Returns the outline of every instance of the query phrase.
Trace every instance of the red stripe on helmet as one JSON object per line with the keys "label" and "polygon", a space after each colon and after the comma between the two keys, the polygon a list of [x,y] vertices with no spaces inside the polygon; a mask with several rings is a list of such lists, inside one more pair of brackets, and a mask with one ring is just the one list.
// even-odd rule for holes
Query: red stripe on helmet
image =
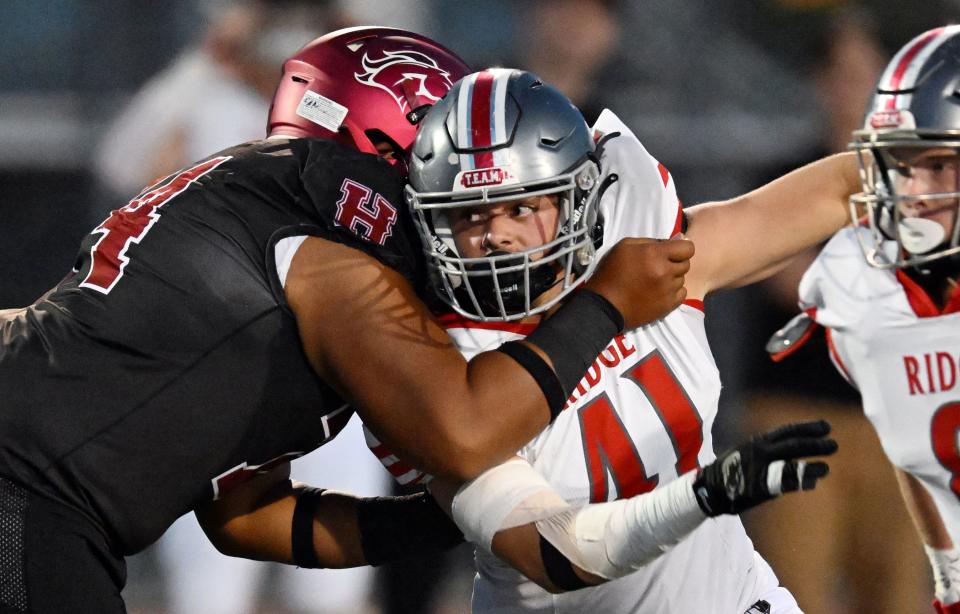
{"label": "red stripe on helmet", "polygon": [[[931,41],[937,37],[944,31],[945,27],[941,27],[932,30],[924,35],[910,48],[905,53],[886,84],[883,84],[883,89],[895,92],[900,90],[903,77],[912,62],[916,57]],[[894,109],[896,106],[896,95],[891,95],[886,102],[886,109]]]}
{"label": "red stripe on helmet", "polygon": [[[472,93],[471,108],[472,147],[477,148],[490,147],[492,143],[491,108],[491,97],[494,81],[494,76],[492,72],[485,71],[477,75]],[[493,152],[479,152],[474,155],[475,168],[493,168]]]}

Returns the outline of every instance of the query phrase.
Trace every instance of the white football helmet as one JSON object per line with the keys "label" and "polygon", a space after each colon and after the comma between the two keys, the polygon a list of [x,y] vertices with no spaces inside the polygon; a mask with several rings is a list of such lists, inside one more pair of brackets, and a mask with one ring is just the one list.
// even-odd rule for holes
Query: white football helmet
{"label": "white football helmet", "polygon": [[[855,131],[850,147],[859,154],[863,191],[850,199],[851,213],[855,224],[867,223],[871,237],[865,240],[858,232],[867,261],[877,268],[918,267],[960,253],[958,210],[960,202],[960,46],[960,26],[947,26],[928,31],[913,39],[896,54],[883,72],[867,110],[863,129]],[[931,192],[921,193],[905,187],[909,178],[939,172],[944,164],[958,179]],[[938,165],[931,168],[930,159]]]}

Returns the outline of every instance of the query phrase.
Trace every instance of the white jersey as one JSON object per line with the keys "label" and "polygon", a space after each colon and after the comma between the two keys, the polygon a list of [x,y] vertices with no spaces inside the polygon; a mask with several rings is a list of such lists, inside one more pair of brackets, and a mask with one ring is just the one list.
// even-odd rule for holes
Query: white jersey
{"label": "white jersey", "polygon": [[827,328],[831,356],[839,371],[861,391],[864,411],[877,432],[885,452],[893,464],[918,478],[931,495],[955,544],[960,538],[960,456],[957,449],[960,420],[960,295],[956,295],[944,314],[939,312],[924,292],[900,270],[877,270],[866,263],[855,234],[868,231],[863,228],[846,228],[833,237],[803,277],[799,297],[818,323]]}
{"label": "white jersey", "polygon": [[[614,500],[647,492],[715,459],[711,434],[721,387],[718,371],[706,339],[702,302],[689,301],[660,321],[620,335],[598,356],[556,420],[519,452],[571,506]],[[600,586],[553,596],[493,556],[478,550],[474,600],[474,612],[542,612],[743,613],[778,582],[768,566],[755,552],[738,516],[724,516],[707,520],[683,542],[637,572]],[[607,143],[601,160],[602,174],[616,173],[620,178],[604,195],[600,206],[604,222],[603,252],[625,236],[667,238],[680,231],[681,212],[671,176],[614,115],[605,110],[594,128],[603,133],[622,132]],[[522,323],[478,322],[452,316],[440,319],[466,358],[529,334],[534,326]],[[380,447],[378,455],[399,480],[409,483],[423,477]]]}

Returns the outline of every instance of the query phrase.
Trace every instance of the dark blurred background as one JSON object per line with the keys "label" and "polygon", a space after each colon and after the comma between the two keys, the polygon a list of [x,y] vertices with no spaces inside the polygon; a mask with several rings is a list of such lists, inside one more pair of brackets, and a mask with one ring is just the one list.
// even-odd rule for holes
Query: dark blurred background
{"label": "dark blurred background", "polygon": [[[620,0],[361,0],[228,2],[223,0],[3,0],[0,4],[0,308],[26,305],[58,281],[71,267],[80,238],[151,179],[230,144],[262,136],[268,103],[283,58],[313,37],[346,24],[382,24],[422,31],[457,51],[475,67],[511,65],[531,70],[568,93],[590,123],[605,106],[620,115],[674,176],[684,204],[728,198],[826,153],[842,150],[861,117],[866,97],[891,53],[921,31],[960,19],[960,0],[722,0],[715,2],[647,2]],[[809,255],[769,282],[712,296],[707,302],[708,328],[725,384],[717,430],[719,445],[742,433],[813,414],[833,420],[842,449],[826,487],[797,503],[783,501],[747,516],[748,530],[807,613],[926,612],[932,591],[922,554],[902,509],[887,464],[854,396],[829,365],[823,347],[813,347],[785,365],[772,366],[762,352],[764,340],[796,311],[796,286]],[[131,612],[459,612],[468,609],[471,557],[465,546],[443,560],[418,561],[374,572],[287,571],[265,564],[227,561],[196,546],[199,528],[177,526],[175,535],[133,560],[127,596]],[[385,474],[364,448],[355,429],[338,449],[325,448],[293,468],[307,479],[372,495],[390,490]]]}

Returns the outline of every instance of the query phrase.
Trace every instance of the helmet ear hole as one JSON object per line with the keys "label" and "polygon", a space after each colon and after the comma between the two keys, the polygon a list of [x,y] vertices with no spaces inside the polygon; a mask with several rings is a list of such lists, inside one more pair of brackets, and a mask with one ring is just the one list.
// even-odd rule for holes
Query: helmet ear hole
{"label": "helmet ear hole", "polygon": [[383,131],[378,129],[368,129],[363,132],[377,150],[383,152],[388,149],[393,152],[394,157],[398,157],[403,153],[403,149]]}

